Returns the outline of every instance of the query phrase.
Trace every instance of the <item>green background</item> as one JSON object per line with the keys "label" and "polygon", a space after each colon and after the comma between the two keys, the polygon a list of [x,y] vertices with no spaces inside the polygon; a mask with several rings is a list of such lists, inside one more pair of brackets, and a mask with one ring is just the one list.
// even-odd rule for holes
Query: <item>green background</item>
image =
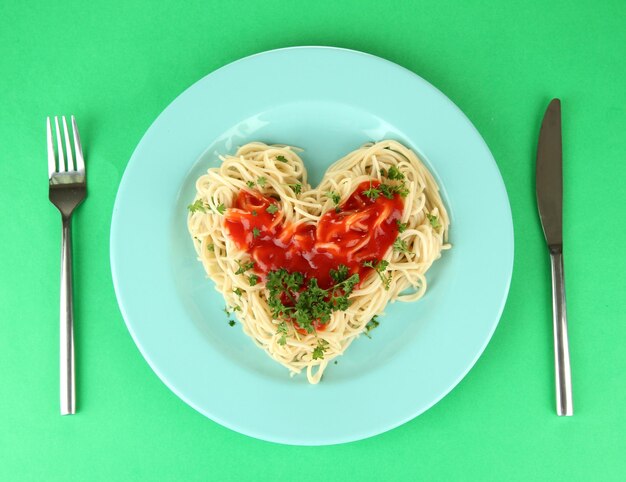
{"label": "green background", "polygon": [[[625,220],[626,132],[626,5],[625,1],[503,2],[296,1],[234,2],[207,1],[143,3],[138,1],[2,2],[0,6],[0,166],[3,246],[0,252],[0,480],[315,480],[624,480],[626,476],[626,371]],[[331,45],[366,51],[406,66],[438,87],[468,115],[488,143],[505,179],[515,222],[516,259],[509,299],[496,334],[473,370],[446,398],[420,417],[389,433],[347,445],[312,448],[283,446],[255,440],[220,427],[183,403],[158,380],[133,344],[117,307],[109,266],[109,230],[115,192],[132,151],[152,121],[178,94],[202,76],[231,61],[266,49],[308,44]],[[58,306],[60,221],[47,196],[44,116],[71,113],[77,115],[87,156],[90,186],[88,197],[74,219],[78,415],[61,418],[58,406]],[[534,199],[534,155],[541,116],[550,98],[559,96],[563,103],[565,203],[564,232],[570,336],[576,416],[566,419],[555,416],[549,266]],[[381,408],[372,405],[373,419]]]}

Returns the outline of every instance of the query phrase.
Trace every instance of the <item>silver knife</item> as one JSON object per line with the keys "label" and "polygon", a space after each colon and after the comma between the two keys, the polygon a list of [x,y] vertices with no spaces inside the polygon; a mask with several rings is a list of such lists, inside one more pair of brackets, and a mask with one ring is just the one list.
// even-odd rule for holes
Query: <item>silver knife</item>
{"label": "silver knife", "polygon": [[536,173],[536,191],[538,208],[542,226],[550,254],[552,273],[553,318],[555,365],[556,397],[556,408],[558,416],[573,416],[573,408],[571,375],[567,326],[564,274],[562,230],[562,194],[563,190],[562,169],[561,105],[559,99],[553,99],[546,110],[541,127],[537,150]]}

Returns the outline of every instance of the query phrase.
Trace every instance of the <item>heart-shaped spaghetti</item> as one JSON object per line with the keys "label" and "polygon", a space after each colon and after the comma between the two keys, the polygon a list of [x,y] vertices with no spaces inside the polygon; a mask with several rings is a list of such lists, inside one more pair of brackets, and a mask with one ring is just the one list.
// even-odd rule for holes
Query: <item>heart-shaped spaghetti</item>
{"label": "heart-shaped spaghetti", "polygon": [[435,180],[415,154],[396,141],[382,141],[359,148],[332,165],[317,188],[309,187],[303,162],[293,147],[250,143],[240,148],[234,156],[224,156],[220,167],[211,169],[197,181],[197,196],[190,208],[188,227],[200,260],[226,301],[227,309],[235,313],[247,334],[274,359],[297,374],[306,367],[308,381],[318,383],[328,362],[345,351],[355,337],[377,325],[375,317],[382,312],[389,301],[415,301],[426,291],[425,273],[446,247],[449,221]]}

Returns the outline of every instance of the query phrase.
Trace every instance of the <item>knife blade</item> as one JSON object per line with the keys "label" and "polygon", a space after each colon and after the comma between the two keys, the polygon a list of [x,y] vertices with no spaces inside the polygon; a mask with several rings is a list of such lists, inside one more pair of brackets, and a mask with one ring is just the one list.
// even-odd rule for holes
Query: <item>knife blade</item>
{"label": "knife blade", "polygon": [[537,150],[536,175],[536,190],[538,209],[546,241],[551,252],[555,250],[562,250],[562,145],[561,122],[561,105],[559,99],[553,99],[546,110],[541,127]]}
{"label": "knife blade", "polygon": [[560,99],[553,99],[548,106],[541,126],[537,149],[536,170],[536,192],[539,215],[550,254],[552,274],[553,320],[556,394],[556,411],[559,416],[573,416],[573,403],[567,322],[563,254],[562,223],[563,201],[562,155],[561,108]]}

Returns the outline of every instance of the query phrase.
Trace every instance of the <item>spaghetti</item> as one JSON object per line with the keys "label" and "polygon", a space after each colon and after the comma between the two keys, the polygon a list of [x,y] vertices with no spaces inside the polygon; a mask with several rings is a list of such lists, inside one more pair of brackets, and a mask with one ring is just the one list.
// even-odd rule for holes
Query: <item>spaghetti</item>
{"label": "spaghetti", "polygon": [[220,167],[210,169],[196,182],[197,196],[190,208],[188,228],[200,261],[249,337],[271,357],[296,374],[306,369],[309,382],[318,383],[329,361],[343,353],[358,335],[371,329],[389,301],[414,301],[423,296],[427,286],[425,273],[446,247],[449,221],[435,180],[416,155],[397,141],[383,141],[360,147],[332,165],[318,188],[310,188],[303,162],[293,147],[254,142],[241,147],[234,156],[224,156]]}

